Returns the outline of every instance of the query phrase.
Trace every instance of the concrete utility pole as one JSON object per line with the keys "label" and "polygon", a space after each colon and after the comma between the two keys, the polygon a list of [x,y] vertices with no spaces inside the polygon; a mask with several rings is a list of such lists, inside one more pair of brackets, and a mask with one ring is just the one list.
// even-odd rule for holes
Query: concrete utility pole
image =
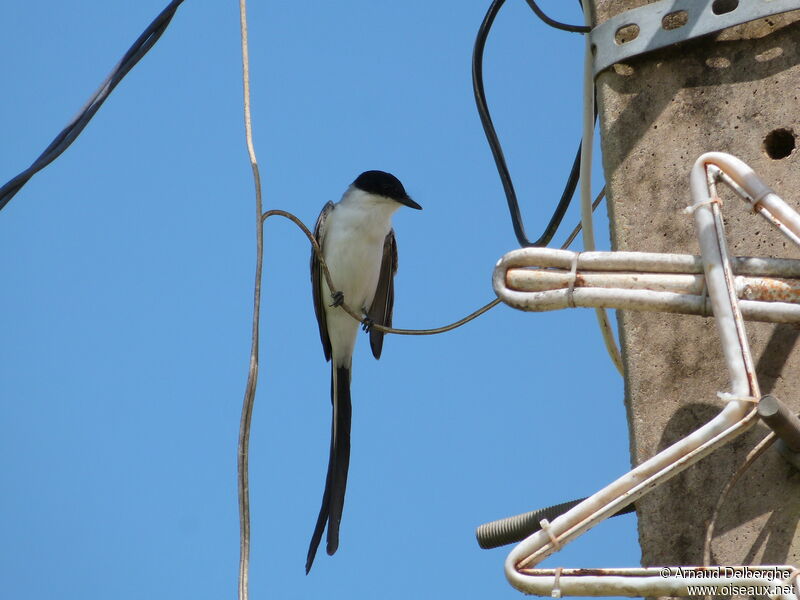
{"label": "concrete utility pole", "polygon": [[[601,135],[614,249],[699,254],[693,218],[679,211],[689,204],[688,173],[695,159],[707,151],[726,151],[743,159],[794,208],[800,206],[800,52],[800,10],[746,24],[632,59],[626,66],[609,69],[597,78]],[[725,404],[715,393],[728,390],[729,382],[713,318],[622,311],[619,319],[626,374],[626,403],[631,433],[631,461],[637,465],[711,419]],[[720,513],[712,546],[711,564],[797,564],[800,560],[800,474],[772,448],[756,462],[738,482]],[[723,486],[768,429],[762,424],[637,501],[643,565],[702,565],[705,528]],[[800,355],[798,326],[746,323],[763,395],[774,394],[800,413]],[[728,240],[733,255],[800,257],[799,251],[732,194],[723,194]],[[592,0],[597,24],[628,9],[648,4],[647,0]],[[725,11],[738,4],[735,0],[715,0]]]}

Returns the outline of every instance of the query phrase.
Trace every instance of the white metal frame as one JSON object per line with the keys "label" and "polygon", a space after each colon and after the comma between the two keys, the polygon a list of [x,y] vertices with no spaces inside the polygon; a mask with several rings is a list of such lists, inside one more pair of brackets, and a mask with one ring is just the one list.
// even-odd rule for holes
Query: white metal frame
{"label": "white metal frame", "polygon": [[[724,593],[732,586],[759,586],[765,596],[785,600],[797,600],[795,568],[789,565],[766,567],[668,567],[617,569],[537,569],[536,565],[567,543],[750,428],[757,420],[756,407],[760,393],[739,307],[746,302],[737,300],[734,276],[726,245],[719,201],[716,195],[716,182],[721,179],[751,203],[756,210],[794,242],[800,244],[800,216],[763,183],[745,163],[726,153],[706,153],[697,160],[691,172],[692,211],[698,229],[706,287],[719,332],[731,383],[730,392],[722,395],[729,402],[717,416],[694,432],[651,458],[585,500],[517,545],[505,560],[505,571],[509,582],[520,591],[535,595],[626,596],[686,596],[691,585],[705,585]],[[576,287],[580,257],[551,251],[555,262],[564,268],[566,260],[571,265],[567,289],[530,293],[557,296],[569,306],[578,306],[584,290]],[[500,298],[523,294],[506,288],[507,267],[519,263],[520,250],[501,259],[495,271],[494,284]],[[730,570],[710,577],[701,577],[713,568]],[[682,257],[677,259],[667,258],[666,262],[691,262],[697,259]],[[591,263],[599,253],[587,253],[583,261]],[[604,290],[618,295],[621,290]]]}

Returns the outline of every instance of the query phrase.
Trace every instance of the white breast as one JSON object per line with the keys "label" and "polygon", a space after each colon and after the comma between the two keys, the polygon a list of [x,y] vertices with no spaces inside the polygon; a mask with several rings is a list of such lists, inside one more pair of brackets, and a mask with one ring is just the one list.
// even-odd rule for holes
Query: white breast
{"label": "white breast", "polygon": [[[322,250],[334,284],[343,293],[345,302],[356,311],[366,311],[372,303],[376,290],[382,258],[384,241],[391,228],[391,217],[400,205],[394,201],[351,188],[335,206],[327,218]],[[340,365],[348,364],[354,348],[358,323],[343,311],[329,306],[332,302],[330,293],[323,278],[321,287],[326,308],[326,317],[334,362]]]}

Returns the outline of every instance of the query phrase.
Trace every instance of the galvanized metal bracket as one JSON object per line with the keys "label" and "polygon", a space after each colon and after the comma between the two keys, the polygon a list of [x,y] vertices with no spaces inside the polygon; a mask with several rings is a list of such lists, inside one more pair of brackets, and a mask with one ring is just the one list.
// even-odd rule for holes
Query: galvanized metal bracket
{"label": "galvanized metal bracket", "polygon": [[589,35],[592,43],[594,54],[594,77],[613,64],[622,62],[635,56],[751,21],[800,8],[800,0],[661,0],[650,4],[630,10],[615,16],[594,28]]}

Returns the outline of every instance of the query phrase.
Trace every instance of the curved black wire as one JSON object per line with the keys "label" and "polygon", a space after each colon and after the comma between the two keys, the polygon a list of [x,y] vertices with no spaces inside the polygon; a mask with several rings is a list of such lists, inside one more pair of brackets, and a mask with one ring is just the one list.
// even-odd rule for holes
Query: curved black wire
{"label": "curved black wire", "polygon": [[[553,238],[569,206],[577,186],[581,153],[579,144],[573,165],[561,197],[548,224],[540,237],[533,242],[528,239],[523,226],[518,200],[499,140],[490,115],[484,91],[483,72],[483,58],[486,40],[496,17],[505,0],[493,0],[478,31],[475,42],[472,59],[472,73],[473,89],[476,105],[486,137],[493,155],[495,162],[505,193],[514,231],[519,244],[523,247],[546,246]],[[526,0],[529,5],[540,18],[546,17],[532,0]]]}
{"label": "curved black wire", "polygon": [[32,176],[52,162],[71,145],[117,85],[158,40],[165,30],[183,0],[172,0],[168,6],[158,15],[134,43],[95,93],[84,106],[79,113],[55,138],[30,167],[17,175],[0,188],[0,211],[23,186],[30,180]]}
{"label": "curved black wire", "polygon": [[562,23],[554,20],[547,16],[538,6],[535,0],[526,0],[527,3],[533,11],[543,22],[552,27],[565,31],[579,33],[587,33],[591,31],[590,27],[582,25],[571,25]]}

